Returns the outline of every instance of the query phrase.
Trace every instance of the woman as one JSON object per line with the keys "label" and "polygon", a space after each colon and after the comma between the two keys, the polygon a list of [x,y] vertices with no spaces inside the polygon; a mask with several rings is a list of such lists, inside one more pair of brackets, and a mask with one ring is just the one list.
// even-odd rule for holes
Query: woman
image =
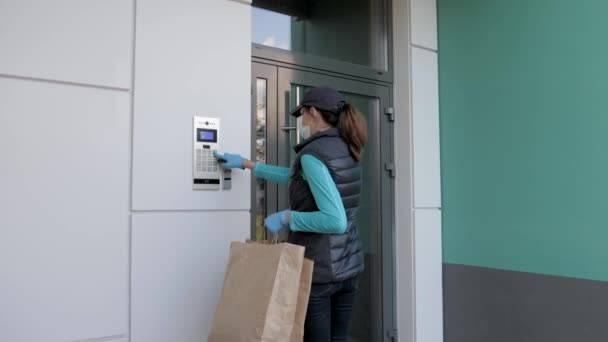
{"label": "woman", "polygon": [[356,223],[361,187],[361,171],[360,162],[366,139],[367,125],[362,115],[353,105],[347,104],[340,93],[330,87],[316,87],[306,93],[301,104],[290,114],[296,117],[302,116],[302,136],[306,139],[295,147],[297,154],[292,169],[255,163],[235,154],[214,154],[225,168],[247,168],[253,170],[256,176],[281,183],[289,183],[289,194],[290,208],[271,215],[264,220],[266,228],[275,234],[284,229],[290,229],[288,242],[306,247],[305,256],[314,261],[313,281],[305,325],[304,340],[318,342],[347,341],[348,325],[351,315],[354,297],[358,284],[358,276],[363,270],[363,254]]}

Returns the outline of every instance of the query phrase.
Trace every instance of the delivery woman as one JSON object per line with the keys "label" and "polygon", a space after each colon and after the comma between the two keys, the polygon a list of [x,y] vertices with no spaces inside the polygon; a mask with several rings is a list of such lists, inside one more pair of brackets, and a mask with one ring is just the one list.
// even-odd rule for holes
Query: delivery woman
{"label": "delivery woman", "polygon": [[348,325],[351,316],[354,297],[358,286],[358,276],[363,270],[363,252],[357,228],[357,217],[361,187],[361,169],[360,162],[367,135],[367,125],[361,113],[352,105],[347,103],[339,92],[329,87],[316,87],[306,93],[301,104],[290,114],[296,117],[302,116],[303,129],[301,135],[306,139],[294,147],[297,154],[291,169],[251,162],[236,154],[214,154],[225,168],[247,168],[252,170],[256,176],[272,181],[289,184],[289,208],[269,216],[264,221],[267,229],[276,234],[283,229],[289,229],[288,242],[306,247],[305,256],[314,261],[313,281],[305,325],[304,340],[318,342],[347,341]]}

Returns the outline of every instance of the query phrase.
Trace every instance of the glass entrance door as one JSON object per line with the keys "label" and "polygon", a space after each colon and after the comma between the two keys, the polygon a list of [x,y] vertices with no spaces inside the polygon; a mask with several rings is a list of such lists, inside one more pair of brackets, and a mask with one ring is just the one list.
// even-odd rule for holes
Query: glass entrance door
{"label": "glass entrance door", "polygon": [[[360,237],[363,243],[366,267],[360,278],[360,286],[354,309],[350,335],[351,341],[360,342],[389,341],[386,332],[394,328],[395,323],[393,259],[392,194],[392,181],[384,166],[391,162],[392,128],[385,113],[385,108],[389,106],[389,88],[385,86],[257,63],[253,63],[254,112],[258,161],[290,167],[295,157],[293,147],[302,139],[299,135],[299,121],[289,115],[291,109],[297,106],[307,90],[316,86],[331,86],[342,92],[348,102],[355,105],[364,115],[368,124],[368,140],[362,160],[363,183],[358,223]],[[256,181],[254,215],[257,226],[254,231],[258,237],[264,234],[260,221],[268,214],[288,207],[287,186],[266,184],[262,181]]]}

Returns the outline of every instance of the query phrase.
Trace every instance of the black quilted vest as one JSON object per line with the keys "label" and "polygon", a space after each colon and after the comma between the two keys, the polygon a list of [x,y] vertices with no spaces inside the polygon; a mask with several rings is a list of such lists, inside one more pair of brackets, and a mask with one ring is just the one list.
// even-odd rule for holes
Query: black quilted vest
{"label": "black quilted vest", "polygon": [[317,133],[295,147],[297,155],[292,168],[289,185],[289,198],[291,210],[304,212],[319,211],[309,186],[303,177],[300,159],[305,154],[313,155],[325,164],[338,188],[347,216],[347,228],[344,234],[325,234],[298,232],[290,232],[288,242],[306,247],[305,257],[314,260],[313,283],[327,283],[345,280],[353,277],[363,271],[364,264],[362,248],[356,223],[361,189],[361,168],[359,163],[353,159],[346,144],[335,127],[325,131]]}

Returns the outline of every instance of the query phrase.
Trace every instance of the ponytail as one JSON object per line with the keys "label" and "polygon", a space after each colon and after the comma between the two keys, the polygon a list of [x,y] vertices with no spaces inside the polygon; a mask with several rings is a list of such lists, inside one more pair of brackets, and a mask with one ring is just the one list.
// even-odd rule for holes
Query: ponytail
{"label": "ponytail", "polygon": [[366,143],[367,137],[367,124],[365,119],[359,110],[353,105],[346,103],[341,114],[337,115],[322,111],[322,115],[329,123],[337,128],[342,138],[348,146],[352,156],[356,161],[360,161],[362,158],[363,149]]}

